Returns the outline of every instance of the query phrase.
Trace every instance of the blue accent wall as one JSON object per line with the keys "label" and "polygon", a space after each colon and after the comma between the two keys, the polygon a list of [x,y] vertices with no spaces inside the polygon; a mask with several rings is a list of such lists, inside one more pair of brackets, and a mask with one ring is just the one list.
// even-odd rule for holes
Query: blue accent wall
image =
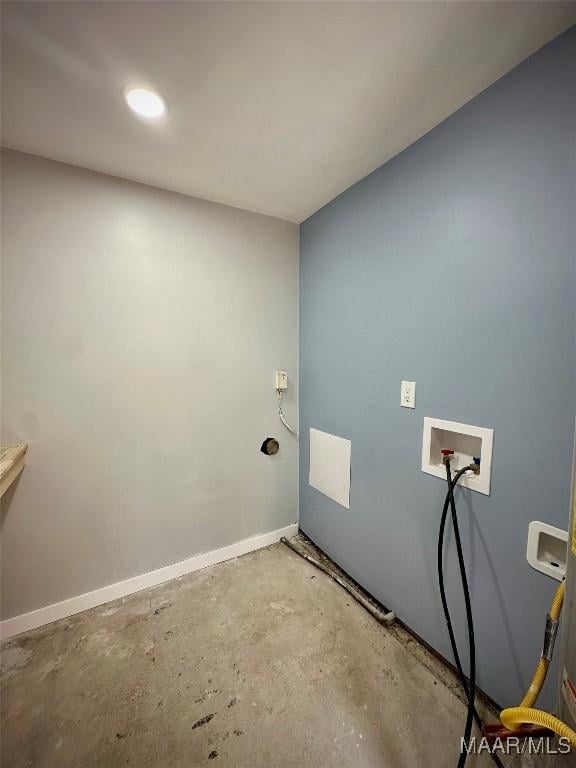
{"label": "blue accent wall", "polygon": [[[445,657],[451,656],[436,580],[436,541],[445,483],[420,471],[423,417],[431,416],[495,429],[491,497],[459,490],[458,499],[475,614],[480,686],[503,706],[520,700],[540,654],[546,612],[557,583],[531,569],[525,558],[528,524],[536,518],[567,529],[576,402],[576,155],[576,28],[572,28],[516,68],[410,147],[316,213],[301,226],[300,403],[301,455],[301,528],[361,584]],[[352,440],[351,508],[347,511],[308,485],[310,426]],[[452,540],[447,558],[449,593],[462,650],[467,644],[455,549]],[[416,380],[416,410],[400,408],[400,380]],[[550,706],[556,690],[552,679],[541,702]]]}

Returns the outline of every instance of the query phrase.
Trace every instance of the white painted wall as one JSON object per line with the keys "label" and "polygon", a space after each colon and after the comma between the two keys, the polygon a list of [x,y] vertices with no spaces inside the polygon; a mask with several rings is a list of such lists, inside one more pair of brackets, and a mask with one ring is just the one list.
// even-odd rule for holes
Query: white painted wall
{"label": "white painted wall", "polygon": [[[3,502],[2,615],[8,618],[297,521],[297,443],[281,426],[275,413],[274,370],[287,368],[292,384],[286,399],[287,417],[297,423],[298,227],[292,223],[190,198],[7,150],[3,154],[2,288],[3,294],[3,442],[24,440],[30,444],[28,466]],[[277,457],[265,457],[258,449],[266,436],[279,437],[281,448]]]}

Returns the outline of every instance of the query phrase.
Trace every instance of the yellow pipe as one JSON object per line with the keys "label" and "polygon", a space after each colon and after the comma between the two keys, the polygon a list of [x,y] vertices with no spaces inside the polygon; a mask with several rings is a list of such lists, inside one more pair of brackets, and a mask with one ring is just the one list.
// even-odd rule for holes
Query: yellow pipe
{"label": "yellow pipe", "polygon": [[[542,657],[539,662],[531,684],[522,701],[519,706],[522,708],[531,708],[537,700],[546,678],[550,662],[547,658]],[[550,617],[555,620],[559,620],[560,614],[562,609],[565,591],[565,585],[562,580],[555,594],[550,611]]]}
{"label": "yellow pipe", "polygon": [[[550,661],[546,658],[542,657],[539,662],[531,684],[519,707],[505,709],[500,714],[500,719],[505,728],[512,731],[520,729],[523,724],[534,724],[547,728],[560,736],[568,739],[573,747],[576,747],[576,732],[560,720],[549,713],[533,708],[546,678]],[[561,582],[554,597],[550,611],[550,617],[554,620],[558,621],[562,608],[566,586]]]}
{"label": "yellow pipe", "polygon": [[563,722],[549,713],[536,709],[524,707],[515,707],[503,710],[500,714],[500,719],[505,728],[512,731],[517,730],[524,724],[533,724],[544,727],[569,740],[571,745],[576,748],[576,732]]}
{"label": "yellow pipe", "polygon": [[526,693],[519,706],[521,708],[531,708],[537,700],[547,675],[549,665],[549,661],[542,657],[539,662],[531,684]]}
{"label": "yellow pipe", "polygon": [[565,593],[565,583],[563,580],[558,587],[558,588],[553,599],[550,614],[554,619],[558,620],[562,609]]}

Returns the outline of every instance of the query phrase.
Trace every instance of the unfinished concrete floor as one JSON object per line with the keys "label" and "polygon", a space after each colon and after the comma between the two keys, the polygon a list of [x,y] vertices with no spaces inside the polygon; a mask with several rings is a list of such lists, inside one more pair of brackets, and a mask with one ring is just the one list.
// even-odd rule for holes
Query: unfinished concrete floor
{"label": "unfinished concrete floor", "polygon": [[[205,765],[244,768],[279,768],[317,766],[324,768],[455,766],[465,715],[464,705],[438,674],[418,661],[406,637],[382,627],[340,587],[281,543],[11,639],[4,646],[2,672],[3,765],[12,768],[115,768],[119,766],[175,768]],[[470,765],[491,765],[484,756],[470,760]]]}

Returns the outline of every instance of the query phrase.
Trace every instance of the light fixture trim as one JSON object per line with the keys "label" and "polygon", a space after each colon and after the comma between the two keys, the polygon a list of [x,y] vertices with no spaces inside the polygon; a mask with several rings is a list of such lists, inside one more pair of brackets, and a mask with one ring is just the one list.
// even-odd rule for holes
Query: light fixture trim
{"label": "light fixture trim", "polygon": [[164,116],[166,112],[166,103],[162,96],[155,90],[142,86],[132,86],[124,90],[124,97],[128,106],[137,116],[147,119],[158,119]]}

